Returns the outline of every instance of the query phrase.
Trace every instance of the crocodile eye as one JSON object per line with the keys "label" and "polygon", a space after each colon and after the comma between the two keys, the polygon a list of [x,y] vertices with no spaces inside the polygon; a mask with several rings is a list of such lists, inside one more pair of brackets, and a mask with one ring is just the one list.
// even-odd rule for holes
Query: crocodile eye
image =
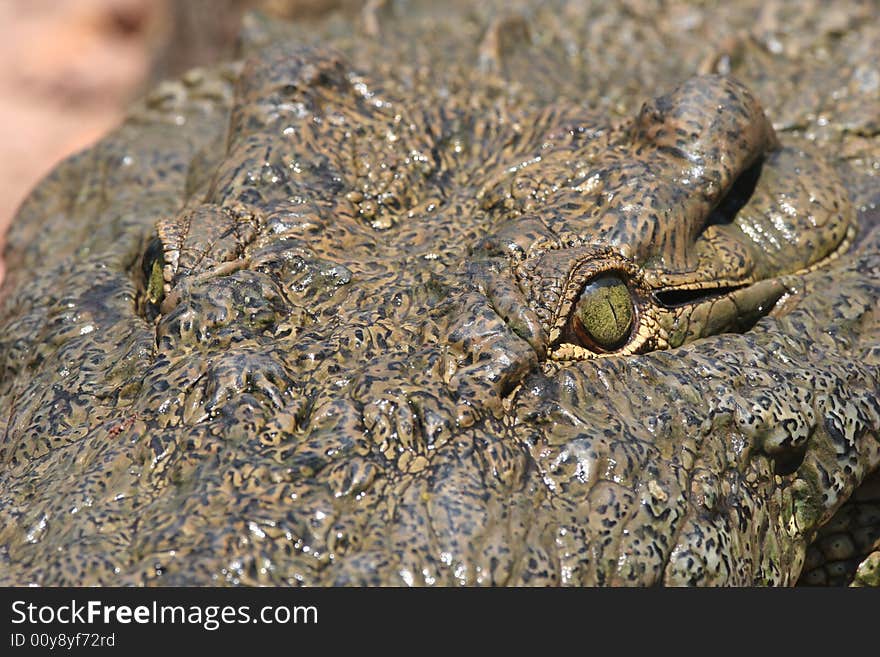
{"label": "crocodile eye", "polygon": [[594,279],[585,286],[576,304],[571,321],[571,331],[584,347],[597,349],[601,351],[612,351],[624,345],[630,335],[634,319],[633,303],[629,289],[621,279],[613,275],[603,275]]}
{"label": "crocodile eye", "polygon": [[144,308],[147,319],[151,321],[159,314],[159,307],[164,297],[164,282],[163,271],[165,263],[162,242],[157,238],[152,238],[144,254],[141,266],[145,283]]}

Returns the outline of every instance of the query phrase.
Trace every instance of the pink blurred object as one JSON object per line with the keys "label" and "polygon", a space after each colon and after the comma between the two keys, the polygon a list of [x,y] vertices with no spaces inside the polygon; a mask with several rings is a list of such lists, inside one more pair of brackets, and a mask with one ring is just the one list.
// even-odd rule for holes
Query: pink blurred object
{"label": "pink blurred object", "polygon": [[[152,0],[6,0],[0,4],[0,172],[0,250],[7,229],[19,204],[39,179],[64,157],[91,144],[121,119],[125,106],[139,88],[149,71],[151,41],[161,28],[165,13],[164,3]],[[0,282],[5,268],[0,254]]]}

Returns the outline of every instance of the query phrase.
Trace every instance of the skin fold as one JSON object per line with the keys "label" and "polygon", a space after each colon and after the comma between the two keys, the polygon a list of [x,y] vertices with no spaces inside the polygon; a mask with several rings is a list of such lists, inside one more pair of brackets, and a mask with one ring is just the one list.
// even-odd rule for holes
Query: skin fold
{"label": "skin fold", "polygon": [[[0,584],[535,585],[781,585],[872,581],[880,526],[877,513],[880,247],[876,221],[876,117],[863,109],[876,90],[854,43],[877,33],[858,2],[840,9],[845,28],[783,2],[756,20],[691,3],[672,3],[666,14],[563,2],[433,10],[429,2],[402,13],[390,2],[296,26],[253,15],[245,20],[240,59],[160,84],[104,141],[58,166],[24,203],[8,240],[9,275],[0,296]],[[810,106],[808,90],[819,84],[838,99],[837,106]],[[773,88],[777,73],[789,86],[795,66],[805,87]],[[783,45],[779,54],[755,45],[769,33]]]}

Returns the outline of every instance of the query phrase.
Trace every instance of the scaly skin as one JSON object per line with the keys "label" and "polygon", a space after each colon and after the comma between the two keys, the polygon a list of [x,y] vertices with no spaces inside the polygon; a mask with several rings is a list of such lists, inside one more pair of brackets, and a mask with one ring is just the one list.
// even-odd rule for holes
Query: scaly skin
{"label": "scaly skin", "polygon": [[[775,119],[792,110],[758,103],[765,78],[731,78],[764,57],[742,33],[707,41],[724,47],[655,64],[668,85],[635,91],[629,83],[662,77],[646,68],[651,39],[600,55],[634,70],[596,76],[594,57],[567,57],[582,34],[602,28],[602,9],[582,14],[579,5],[432,15],[430,7],[399,18],[370,4],[354,32],[333,18],[319,31],[251,20],[245,32],[245,60],[164,84],[135,109],[121,129],[56,169],[22,206],[9,241],[10,277],[0,293],[0,583],[72,584],[795,584],[810,552],[807,580],[825,582],[851,578],[870,584],[875,578],[878,529],[871,478],[880,463],[879,247],[872,173],[877,151],[869,117],[860,124],[857,93],[877,93],[867,79],[839,107],[855,126],[816,134]],[[636,11],[615,16],[615,34],[646,27],[657,18]],[[810,84],[846,78],[817,74],[809,47],[797,40]],[[857,515],[849,500],[869,505],[847,545],[842,518]],[[599,276],[614,282],[593,306],[581,300]],[[868,20],[846,23],[861,40],[877,31]],[[847,51],[833,50],[815,61],[846,61]],[[723,25],[706,10],[700,30]]]}

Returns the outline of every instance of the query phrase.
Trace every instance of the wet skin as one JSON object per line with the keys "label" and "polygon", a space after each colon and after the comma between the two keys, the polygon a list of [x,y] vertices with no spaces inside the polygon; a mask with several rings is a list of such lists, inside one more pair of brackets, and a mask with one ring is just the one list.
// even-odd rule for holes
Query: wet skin
{"label": "wet skin", "polygon": [[[539,76],[553,53],[533,53],[556,28],[543,15],[442,22],[413,27],[408,18],[365,13],[363,29],[310,44],[279,24],[249,23],[243,61],[166,83],[135,108],[126,124],[92,149],[62,164],[25,202],[11,237],[0,327],[0,582],[152,584],[793,584],[806,568],[816,582],[851,578],[863,558],[868,573],[880,523],[871,523],[871,478],[880,463],[877,342],[878,236],[868,224],[859,173],[841,169],[809,135],[777,131],[754,93],[734,76],[693,70],[620,112],[589,106],[568,87]],[[393,58],[396,29],[410,34],[414,54]],[[856,529],[841,530],[841,516],[860,514]],[[514,66],[525,49],[530,63]]]}

